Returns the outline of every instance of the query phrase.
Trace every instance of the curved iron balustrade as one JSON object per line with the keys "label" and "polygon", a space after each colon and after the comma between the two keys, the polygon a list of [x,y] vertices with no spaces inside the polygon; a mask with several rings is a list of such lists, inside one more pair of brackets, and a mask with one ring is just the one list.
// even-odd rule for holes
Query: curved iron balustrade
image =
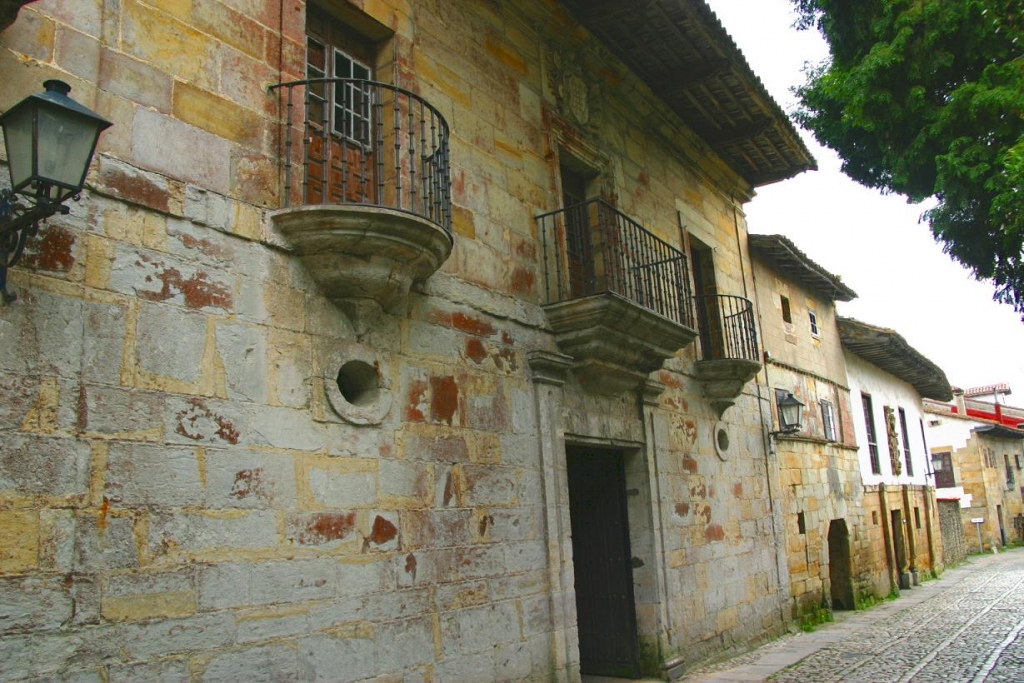
{"label": "curved iron balustrade", "polygon": [[694,297],[698,320],[698,328],[700,332],[702,360],[735,360],[742,359],[760,362],[760,357],[754,320],[753,307],[751,301],[743,297],[732,295],[707,295]]}
{"label": "curved iron balustrade", "polygon": [[612,292],[664,317],[690,328],[695,328],[690,301],[688,263],[685,255],[603,200],[593,199],[582,203],[536,216],[540,225],[545,276],[545,303],[551,304],[606,292]]}
{"label": "curved iron balustrade", "polygon": [[[284,207],[297,204],[317,204],[370,205],[403,211],[429,220],[451,234],[451,197],[449,139],[449,126],[439,111],[416,94],[395,86],[367,80],[336,78],[315,78],[272,85],[269,90],[284,89],[286,127],[283,146],[284,168]],[[293,123],[295,106],[302,106],[301,130]],[[301,133],[301,149],[296,149],[295,141]],[[296,184],[296,173],[301,173],[301,183]]]}

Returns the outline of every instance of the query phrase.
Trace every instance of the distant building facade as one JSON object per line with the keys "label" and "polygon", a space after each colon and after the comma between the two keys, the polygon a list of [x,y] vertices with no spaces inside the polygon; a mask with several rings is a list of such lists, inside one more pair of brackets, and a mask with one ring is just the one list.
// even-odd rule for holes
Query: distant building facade
{"label": "distant building facade", "polygon": [[943,400],[952,396],[951,388],[943,371],[913,348],[895,331],[870,325],[850,318],[839,318],[838,325],[844,349],[853,407],[853,422],[859,448],[858,457],[864,488],[863,512],[871,550],[872,563],[862,568],[862,580],[874,585],[877,594],[882,594],[911,586],[921,573],[942,571],[943,565],[942,537],[938,527],[938,512],[931,475],[929,450],[925,432],[923,398]]}
{"label": "distant building facade", "polygon": [[[1001,406],[997,414],[997,405],[974,400],[968,402],[959,390],[954,390],[955,402],[926,401],[924,406],[927,413],[928,436],[932,453],[941,459],[943,465],[936,473],[936,494],[942,504],[956,507],[958,516],[949,515],[950,522],[959,522],[966,550],[977,552],[1024,541],[1024,430],[1009,427],[996,417],[1009,417],[1020,410]],[[975,417],[971,415],[990,415],[993,419]]]}
{"label": "distant building facade", "polygon": [[[756,293],[766,353],[765,376],[773,400],[774,450],[778,459],[783,503],[790,584],[795,613],[801,615],[827,605],[834,609],[855,609],[857,592],[866,588],[854,584],[865,541],[862,506],[863,492],[846,366],[837,323],[835,302],[853,300],[855,292],[808,257],[783,235],[753,235],[749,237]],[[790,394],[804,404],[801,429],[784,433],[778,407]]]}

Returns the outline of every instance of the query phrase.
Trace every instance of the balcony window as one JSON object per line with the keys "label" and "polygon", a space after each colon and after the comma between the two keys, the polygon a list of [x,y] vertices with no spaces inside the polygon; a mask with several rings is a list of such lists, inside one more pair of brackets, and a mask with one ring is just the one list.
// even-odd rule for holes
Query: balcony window
{"label": "balcony window", "polygon": [[280,152],[282,160],[283,206],[270,215],[275,229],[317,283],[322,294],[347,313],[357,329],[369,324],[380,311],[403,311],[411,286],[432,276],[452,253],[449,126],[436,108],[412,91],[373,79],[392,74],[401,56],[385,44],[394,37],[391,29],[346,3],[331,3],[330,11],[312,4],[306,5],[306,79],[275,84],[269,89],[280,94],[282,118]]}

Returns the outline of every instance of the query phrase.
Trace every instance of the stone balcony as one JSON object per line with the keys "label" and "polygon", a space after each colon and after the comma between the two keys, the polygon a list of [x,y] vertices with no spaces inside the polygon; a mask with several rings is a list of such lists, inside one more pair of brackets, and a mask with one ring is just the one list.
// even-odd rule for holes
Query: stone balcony
{"label": "stone balcony", "polygon": [[695,307],[700,327],[701,355],[695,366],[697,376],[703,387],[705,397],[709,399],[721,417],[727,409],[733,405],[747,383],[756,376],[762,367],[756,333],[752,303],[746,298],[729,295],[709,295],[695,298]]}
{"label": "stone balcony", "polygon": [[573,371],[582,385],[597,393],[613,394],[637,388],[671,356],[697,339],[688,292],[688,265],[684,255],[602,200],[594,200],[539,216],[546,280],[546,314],[560,350],[574,359]]}
{"label": "stone balcony", "polygon": [[325,296],[347,313],[359,329],[365,326],[365,318],[376,311],[394,311],[404,305],[411,286],[435,273],[449,256],[452,249],[449,149],[449,126],[438,111],[415,94],[387,84],[351,79],[319,78],[280,84],[272,88],[281,92],[286,114],[283,146],[285,207],[270,214],[272,223],[320,287]]}

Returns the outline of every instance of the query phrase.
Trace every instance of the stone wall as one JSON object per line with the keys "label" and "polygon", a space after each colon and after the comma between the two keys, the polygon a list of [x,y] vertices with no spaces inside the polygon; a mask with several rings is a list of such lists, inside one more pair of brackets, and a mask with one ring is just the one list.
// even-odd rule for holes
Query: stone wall
{"label": "stone wall", "polygon": [[[790,392],[804,404],[801,429],[795,434],[777,436],[776,445],[785,519],[784,523],[792,603],[795,614],[800,615],[832,603],[828,534],[832,521],[844,522],[848,531],[851,557],[856,572],[856,557],[853,551],[864,523],[862,509],[863,493],[842,348],[836,326],[834,304],[813,294],[756,260],[753,269],[765,348],[770,357],[765,372],[770,389]],[[826,400],[834,407],[835,441],[827,438],[820,401]],[[790,300],[792,323],[783,321],[780,302],[783,295]],[[811,334],[807,310],[816,312],[819,335]],[[772,395],[773,424],[779,425],[777,403]]]}
{"label": "stone wall", "polygon": [[938,500],[939,520],[944,548],[944,558],[946,566],[953,566],[963,561],[969,552],[967,538],[965,537],[962,523],[959,502],[954,501]]}
{"label": "stone wall", "polygon": [[[568,376],[541,381],[528,359],[558,351],[539,304],[543,276],[533,215],[556,207],[559,150],[584,157],[606,171],[603,193],[661,237],[681,247],[680,227],[714,248],[719,290],[740,295],[752,288],[741,207],[751,190],[560,9],[548,3],[359,2],[367,21],[390,32],[385,49],[394,79],[436,105],[452,125],[455,252],[439,273],[413,291],[405,308],[360,328],[325,299],[265,214],[281,205],[279,100],[265,86],[302,74],[304,5],[225,2],[159,3],[42,0],[22,9],[18,21],[0,35],[1,108],[37,90],[45,77],[68,80],[75,98],[116,123],[102,139],[88,189],[67,217],[51,220],[10,278],[19,300],[0,310],[0,534],[0,680],[67,678],[228,681],[240,678],[382,680],[553,680],[579,677],[563,469],[566,443],[618,448],[629,453],[631,508],[638,617],[647,670],[677,659],[693,662],[783,630],[788,592],[777,465],[767,458],[763,433],[771,405],[760,383],[750,384],[721,424],[694,377],[692,346],[654,375],[665,389],[596,398]],[[587,75],[592,115],[584,129],[566,124],[550,74],[558,63]],[[338,408],[338,372],[350,360],[373,368],[379,390],[359,420]],[[720,456],[712,439],[720,427],[732,443]]]}
{"label": "stone wall", "polygon": [[[860,582],[864,589],[878,597],[882,597],[899,588],[900,573],[916,570],[922,577],[942,570],[946,563],[943,559],[944,548],[933,491],[927,487],[878,485],[865,487],[864,509],[865,519],[871,521],[866,543],[862,544],[860,564],[855,563],[860,575]],[[901,565],[896,558],[896,535],[903,537],[904,561]],[[902,528],[894,528],[892,511],[898,511]]]}

